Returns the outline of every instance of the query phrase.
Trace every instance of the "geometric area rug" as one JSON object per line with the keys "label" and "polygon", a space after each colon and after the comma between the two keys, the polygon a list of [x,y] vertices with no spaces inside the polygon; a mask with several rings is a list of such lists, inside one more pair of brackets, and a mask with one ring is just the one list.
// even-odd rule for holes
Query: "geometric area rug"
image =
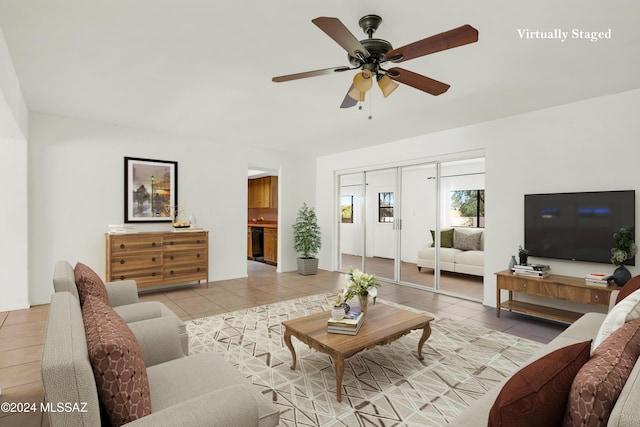
{"label": "geometric area rug", "polygon": [[[447,424],[474,401],[520,367],[542,344],[500,332],[460,323],[447,318],[431,321],[432,334],[423,346],[424,361],[417,360],[417,346],[422,330],[414,331],[390,344],[366,350],[345,361],[345,369],[342,386],[342,402],[337,402],[334,366],[330,357],[314,350],[292,337],[297,356],[297,369],[291,370],[292,357],[283,340],[283,321],[330,309],[334,294],[321,294],[222,314],[186,322],[191,353],[217,351],[280,408],[280,426],[442,426]],[[377,303],[385,303],[416,312],[422,311],[379,299]]]}

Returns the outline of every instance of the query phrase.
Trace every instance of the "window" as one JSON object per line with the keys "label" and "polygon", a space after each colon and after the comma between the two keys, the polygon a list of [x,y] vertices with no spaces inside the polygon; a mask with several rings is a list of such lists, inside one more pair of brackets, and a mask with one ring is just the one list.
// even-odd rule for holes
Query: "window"
{"label": "window", "polygon": [[451,192],[451,226],[474,227],[484,227],[485,207],[484,202],[485,190],[457,190]]}
{"label": "window", "polygon": [[353,223],[353,195],[349,195],[345,196],[341,196],[341,223]]}
{"label": "window", "polygon": [[389,223],[393,222],[394,212],[394,192],[380,192],[379,195],[379,222]]}

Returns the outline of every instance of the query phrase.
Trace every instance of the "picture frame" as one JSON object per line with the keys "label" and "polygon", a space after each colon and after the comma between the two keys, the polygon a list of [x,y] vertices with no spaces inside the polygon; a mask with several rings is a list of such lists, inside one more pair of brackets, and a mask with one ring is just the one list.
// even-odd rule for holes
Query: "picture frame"
{"label": "picture frame", "polygon": [[170,161],[125,157],[124,162],[125,173],[124,178],[124,223],[143,223],[172,222],[173,218],[172,213],[178,205],[178,162]]}

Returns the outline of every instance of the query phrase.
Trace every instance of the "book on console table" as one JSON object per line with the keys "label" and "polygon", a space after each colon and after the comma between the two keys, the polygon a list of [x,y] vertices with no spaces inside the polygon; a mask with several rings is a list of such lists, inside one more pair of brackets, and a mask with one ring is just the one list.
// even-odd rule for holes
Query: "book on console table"
{"label": "book on console table", "polygon": [[537,278],[543,278],[549,276],[550,273],[549,270],[540,271],[532,270],[525,270],[515,269],[514,267],[513,271],[514,275]]}
{"label": "book on console table", "polygon": [[526,264],[522,265],[516,265],[512,268],[515,270],[524,271],[546,271],[550,270],[550,266],[549,265],[537,264]]}
{"label": "book on console table", "polygon": [[611,275],[606,274],[602,273],[592,273],[585,276],[585,282],[590,285],[592,285],[606,287],[608,286],[609,279],[611,278]]}

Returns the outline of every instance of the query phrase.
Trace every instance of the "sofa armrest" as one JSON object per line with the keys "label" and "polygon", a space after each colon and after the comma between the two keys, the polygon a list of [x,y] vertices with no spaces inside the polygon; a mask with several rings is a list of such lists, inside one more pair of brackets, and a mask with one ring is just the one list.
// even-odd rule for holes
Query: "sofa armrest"
{"label": "sofa armrest", "polygon": [[144,360],[147,367],[173,360],[184,356],[183,350],[179,334],[174,319],[167,317],[160,317],[129,323],[128,325],[135,336],[141,348]]}
{"label": "sofa armrest", "polygon": [[220,389],[157,411],[152,409],[153,413],[126,425],[133,427],[153,426],[172,427],[177,425],[184,426],[218,426],[222,427],[233,426],[241,426],[245,427],[258,426],[259,419],[257,403],[245,385],[238,384]]}
{"label": "sofa armrest", "polygon": [[115,307],[139,302],[137,286],[135,280],[122,280],[124,281],[110,282],[106,282],[105,286],[107,290],[109,303],[110,307]]}

